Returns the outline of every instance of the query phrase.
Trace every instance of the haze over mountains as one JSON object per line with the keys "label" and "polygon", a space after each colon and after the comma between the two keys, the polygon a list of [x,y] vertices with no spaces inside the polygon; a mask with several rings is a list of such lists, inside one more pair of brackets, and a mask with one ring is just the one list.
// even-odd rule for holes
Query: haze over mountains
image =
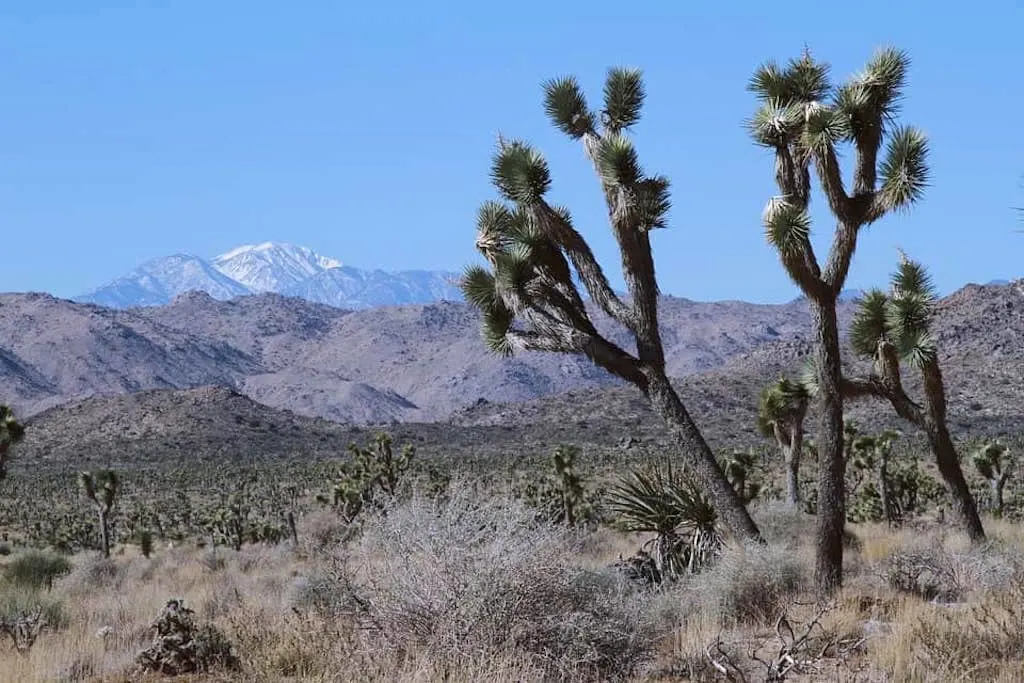
{"label": "haze over mountains", "polygon": [[284,243],[265,242],[260,244],[240,246],[208,261],[191,254],[177,254],[148,261],[131,272],[87,293],[73,298],[79,303],[92,303],[114,308],[167,305],[178,295],[191,291],[205,292],[218,301],[251,294],[275,293],[346,309],[363,309],[381,306],[427,303],[443,300],[461,300],[461,293],[453,281],[458,274],[450,272],[419,270],[399,271],[367,270],[344,265],[338,260],[320,255],[308,248]]}

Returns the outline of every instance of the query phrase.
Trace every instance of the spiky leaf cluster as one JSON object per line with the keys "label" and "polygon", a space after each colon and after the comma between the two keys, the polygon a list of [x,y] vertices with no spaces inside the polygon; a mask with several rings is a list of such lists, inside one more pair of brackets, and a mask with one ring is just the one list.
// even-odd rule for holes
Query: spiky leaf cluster
{"label": "spiky leaf cluster", "polygon": [[[905,209],[920,199],[929,180],[927,139],[920,130],[894,125],[909,66],[907,53],[889,47],[878,51],[861,71],[840,85],[831,84],[828,65],[817,61],[807,52],[783,66],[769,61],[756,70],[747,86],[757,97],[760,105],[746,125],[755,143],[776,150],[777,178],[782,195],[766,208],[763,220],[767,239],[778,251],[788,272],[806,292],[820,276],[809,240],[811,219],[807,211],[810,194],[808,169],[814,164],[832,210],[841,221],[856,227],[873,222],[888,212]],[[846,193],[839,165],[840,145],[848,143],[855,147],[857,155],[853,195]],[[844,276],[853,249],[845,244],[828,277]],[[831,282],[827,285],[837,290],[842,285]],[[884,144],[884,157],[878,161]]]}
{"label": "spiky leaf cluster", "polygon": [[86,495],[98,508],[107,513],[113,506],[120,488],[120,479],[115,471],[108,469],[103,469],[94,473],[88,472],[81,472],[78,477],[79,484]]}
{"label": "spiky leaf cluster", "polygon": [[757,427],[762,436],[769,437],[773,436],[776,424],[783,424],[802,415],[809,398],[808,388],[801,382],[782,377],[772,384],[762,389],[759,399],[757,421]]}
{"label": "spiky leaf cluster", "polygon": [[[489,264],[466,268],[459,284],[467,300],[482,312],[482,337],[490,350],[505,356],[523,349],[581,352],[583,343],[575,334],[594,332],[575,282],[577,274],[592,297],[600,303],[613,296],[603,273],[573,224],[570,212],[545,201],[552,180],[544,157],[523,141],[501,139],[491,162],[491,179],[505,203],[488,200],[478,210],[476,247]],[[573,139],[583,138],[604,187],[614,231],[621,242],[634,243],[634,234],[665,226],[671,203],[667,178],[647,175],[642,168],[635,148],[624,132],[639,119],[645,95],[640,71],[618,68],[609,70],[604,88],[605,108],[598,114],[591,111],[579,84],[574,77],[559,77],[543,83],[545,112],[556,127]],[[602,303],[608,311],[615,306]]]}
{"label": "spiky leaf cluster", "polygon": [[849,337],[855,353],[865,357],[873,357],[880,341],[885,340],[894,345],[900,357],[915,366],[920,367],[934,360],[936,355],[935,343],[930,330],[934,312],[936,294],[929,275],[922,264],[904,257],[891,279],[891,288],[889,294],[877,288],[869,291],[859,300],[857,310],[851,325]]}
{"label": "spiky leaf cluster", "polygon": [[979,474],[988,481],[992,482],[1008,476],[1009,470],[1008,461],[1009,448],[1003,443],[997,441],[986,443],[979,447],[972,456],[972,461]]}

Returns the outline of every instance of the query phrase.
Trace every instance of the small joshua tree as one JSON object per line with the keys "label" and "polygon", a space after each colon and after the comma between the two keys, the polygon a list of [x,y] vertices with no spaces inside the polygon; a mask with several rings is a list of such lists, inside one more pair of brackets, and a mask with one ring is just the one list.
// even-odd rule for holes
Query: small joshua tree
{"label": "small joshua tree", "polygon": [[790,506],[797,507],[801,504],[799,485],[799,472],[804,443],[804,424],[808,403],[808,393],[803,384],[781,377],[778,381],[762,390],[759,402],[757,424],[760,433],[766,437],[774,437],[784,456],[787,481],[787,501]]}
{"label": "small joshua tree", "polygon": [[889,472],[889,463],[894,442],[899,436],[896,431],[887,430],[878,435],[857,436],[852,442],[850,463],[854,469],[875,474],[877,478],[877,493],[880,501],[882,516],[890,526],[899,522],[901,517],[893,499],[893,487]]}
{"label": "small joshua tree", "polygon": [[101,537],[102,551],[105,557],[110,557],[110,539],[109,516],[117,498],[120,488],[120,480],[115,471],[104,469],[94,473],[86,472],[80,473],[78,478],[80,485],[86,496],[93,504],[96,509],[99,520]]}
{"label": "small joshua tree", "polygon": [[334,489],[334,503],[346,519],[353,520],[361,512],[365,505],[372,502],[378,491],[389,498],[393,498],[397,495],[400,478],[410,466],[416,451],[412,445],[406,445],[397,457],[393,450],[391,436],[385,433],[377,433],[369,449],[364,449],[352,443],[349,447],[351,459],[340,466],[341,475]]}
{"label": "small joshua tree", "polygon": [[745,503],[751,503],[761,492],[763,483],[753,476],[757,457],[753,450],[741,450],[737,449],[730,452],[723,462],[723,469],[729,481]]}
{"label": "small joshua tree", "polygon": [[[571,139],[580,141],[597,174],[607,208],[610,226],[619,248],[629,299],[616,294],[585,239],[575,228],[569,210],[548,203],[551,175],[544,157],[525,142],[501,140],[492,162],[491,179],[505,202],[487,201],[478,212],[476,246],[491,267],[468,267],[460,283],[467,300],[482,312],[484,341],[492,351],[506,356],[525,350],[581,354],[600,367],[640,389],[667,424],[687,468],[705,490],[727,525],[740,539],[761,540],[758,529],[722,471],[714,455],[668,379],[658,321],[658,290],[651,247],[651,231],[666,226],[670,203],[669,182],[665,177],[647,175],[641,168],[637,153],[626,131],[639,120],[645,95],[640,71],[614,67],[607,73],[602,111],[591,110],[577,81],[569,76],[544,83],[545,111],[556,126]],[[577,282],[581,283],[594,304],[629,332],[635,344],[635,352],[622,348],[597,331]]]}
{"label": "small joshua tree", "polygon": [[574,468],[576,458],[579,453],[579,448],[574,446],[558,446],[552,454],[552,462],[555,473],[555,486],[560,498],[563,519],[567,525],[572,526],[576,523],[578,511],[583,502],[583,490],[581,478]]}
{"label": "small joshua tree", "polygon": [[990,505],[993,515],[998,518],[1002,516],[1004,507],[1004,487],[1011,474],[1011,462],[1008,446],[999,442],[989,442],[980,447],[972,456],[972,462],[979,473],[990,485]]}
{"label": "small joshua tree", "polygon": [[[947,399],[934,336],[931,332],[936,296],[930,277],[922,265],[908,258],[901,251],[901,261],[891,280],[890,292],[874,289],[866,293],[859,303],[850,332],[851,344],[858,355],[875,359],[871,376],[843,379],[843,393],[850,398],[873,396],[887,400],[899,416],[924,431],[929,441],[939,471],[949,490],[960,523],[973,542],[984,541],[985,534],[974,499],[960,465],[960,461],[947,425]],[[900,361],[920,371],[924,388],[924,406],[910,399],[903,388]]]}
{"label": "small joshua tree", "polygon": [[5,480],[7,473],[7,463],[12,446],[23,440],[25,431],[23,426],[17,421],[11,409],[6,405],[0,404],[0,481]]}
{"label": "small joshua tree", "polygon": [[[779,195],[768,202],[763,217],[767,239],[774,246],[787,273],[807,297],[812,312],[816,338],[814,357],[817,376],[819,413],[819,460],[816,578],[819,594],[831,594],[841,586],[845,513],[842,379],[837,302],[847,278],[861,229],[896,211],[907,208],[921,197],[928,180],[926,137],[918,130],[895,123],[910,61],[907,54],[891,47],[877,52],[862,71],[837,87],[830,82],[828,66],[814,59],[808,51],[783,67],[769,61],[756,70],[748,86],[761,103],[749,126],[754,142],[773,151]],[[827,258],[820,262],[811,241],[810,203],[812,166],[837,225]],[[841,146],[849,144],[854,150],[852,186],[848,189],[839,163]]]}

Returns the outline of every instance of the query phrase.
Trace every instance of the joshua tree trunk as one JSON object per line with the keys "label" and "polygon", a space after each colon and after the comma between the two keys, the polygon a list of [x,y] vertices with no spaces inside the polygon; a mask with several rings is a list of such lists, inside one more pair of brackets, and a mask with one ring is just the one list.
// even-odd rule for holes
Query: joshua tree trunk
{"label": "joshua tree trunk", "polygon": [[816,545],[817,549],[815,581],[819,593],[826,596],[833,593],[842,585],[843,559],[843,534],[845,523],[845,466],[843,434],[844,428],[841,363],[835,298],[812,300],[814,323],[818,337],[816,347],[816,362],[818,373],[819,429],[818,442],[819,460],[819,493],[817,505]]}
{"label": "joshua tree trunk", "polygon": [[991,490],[991,503],[994,516],[998,518],[1002,517],[1004,505],[1004,489],[1006,478],[1000,477],[990,482]]}
{"label": "joshua tree trunk", "polygon": [[103,509],[98,509],[98,515],[100,527],[102,551],[105,557],[109,558],[110,554],[110,543],[109,536],[108,517],[106,513]]}
{"label": "joshua tree trunk", "polygon": [[971,542],[980,542],[986,538],[975,501],[963,474],[956,451],[946,424],[946,399],[942,374],[937,360],[933,358],[922,365],[922,370],[927,406],[926,429],[936,461],[937,467],[950,492],[954,509]]}
{"label": "joshua tree trunk", "polygon": [[803,428],[802,419],[798,422],[794,422],[790,427],[789,444],[786,454],[787,486],[787,502],[792,506],[796,507],[800,505],[801,501],[799,486],[799,471],[801,462],[803,442]]}
{"label": "joshua tree trunk", "polygon": [[669,431],[677,443],[686,465],[706,492],[729,529],[742,540],[762,541],[759,530],[743,504],[740,495],[728,481],[716,458],[674,389],[662,372],[647,373],[647,383],[644,391],[658,414],[665,420]]}
{"label": "joshua tree trunk", "polygon": [[891,527],[894,521],[894,512],[890,492],[888,472],[888,449],[880,449],[876,451],[879,455],[879,493],[883,510],[883,514],[887,522],[887,525]]}

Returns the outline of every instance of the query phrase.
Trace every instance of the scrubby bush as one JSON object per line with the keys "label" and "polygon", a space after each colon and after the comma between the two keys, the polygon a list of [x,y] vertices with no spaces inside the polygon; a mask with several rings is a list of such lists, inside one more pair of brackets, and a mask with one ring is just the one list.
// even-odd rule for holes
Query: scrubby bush
{"label": "scrubby bush", "polygon": [[799,592],[806,589],[808,579],[804,564],[792,550],[776,546],[751,545],[725,547],[714,565],[707,571],[693,577],[688,586],[691,595],[705,613],[712,616],[722,625],[763,624],[776,619]]}
{"label": "scrubby bush", "polygon": [[64,556],[50,552],[34,550],[29,550],[13,558],[3,569],[3,576],[5,580],[16,586],[34,589],[44,588],[51,589],[54,579],[69,573],[72,567],[70,562]]}
{"label": "scrubby bush", "polygon": [[369,520],[357,548],[363,563],[354,569],[355,581],[335,581],[338,590],[349,591],[348,603],[328,600],[322,578],[307,578],[305,601],[331,611],[346,603],[358,607],[358,617],[379,645],[409,655],[428,652],[437,659],[465,658],[464,665],[491,657],[512,656],[543,668],[550,676],[608,680],[627,676],[652,652],[655,630],[643,612],[640,599],[617,575],[584,571],[572,563],[576,537],[570,530],[541,522],[525,505],[512,501],[473,498],[457,492],[445,503],[419,498]]}

